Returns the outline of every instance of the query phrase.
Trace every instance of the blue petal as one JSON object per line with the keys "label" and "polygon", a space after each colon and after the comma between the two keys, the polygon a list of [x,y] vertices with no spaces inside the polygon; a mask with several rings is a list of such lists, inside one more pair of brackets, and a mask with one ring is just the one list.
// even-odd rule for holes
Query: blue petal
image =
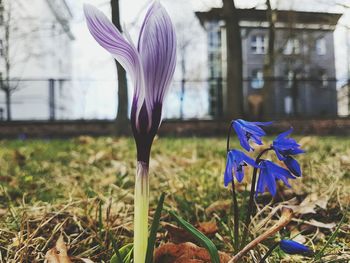
{"label": "blue petal", "polygon": [[280,243],[280,247],[285,253],[290,254],[302,254],[309,253],[311,252],[310,248],[304,245],[299,243],[292,240],[281,240]]}
{"label": "blue petal", "polygon": [[243,161],[248,164],[254,167],[259,168],[259,165],[257,164],[256,163],[251,157],[247,156],[244,152],[238,150],[234,150],[237,152],[237,156],[239,156],[238,159],[239,157],[239,162]]}
{"label": "blue petal", "polygon": [[244,173],[243,170],[241,171],[236,171],[236,175],[237,181],[241,183],[244,177]]}
{"label": "blue petal", "polygon": [[273,148],[276,154],[277,158],[281,161],[286,159],[286,157],[284,157],[278,149],[274,146],[273,147]]}
{"label": "blue petal", "polygon": [[257,197],[258,193],[263,193],[265,190],[265,182],[264,178],[267,176],[266,173],[266,166],[265,168],[261,168],[259,174],[259,176],[257,184],[255,196],[256,195]]}
{"label": "blue petal", "polygon": [[226,188],[228,185],[233,179],[232,171],[233,167],[233,161],[230,152],[227,155],[227,159],[226,168],[224,174],[224,184]]}
{"label": "blue petal", "polygon": [[293,157],[289,156],[284,160],[284,162],[285,164],[291,172],[293,174],[296,176],[300,177],[302,174],[301,169],[299,164]]}
{"label": "blue petal", "polygon": [[233,123],[233,127],[236,132],[241,145],[245,150],[250,151],[252,149],[251,146],[250,146],[246,136],[246,132],[243,129],[241,125],[241,124],[236,121]]}
{"label": "blue petal", "polygon": [[276,181],[274,177],[270,172],[271,171],[267,171],[266,177],[265,178],[265,182],[268,189],[272,196],[275,196],[276,194]]}
{"label": "blue petal", "polygon": [[287,155],[296,155],[305,153],[306,152],[302,149],[298,148],[293,148],[295,149],[291,149],[287,151]]}
{"label": "blue petal", "polygon": [[279,140],[285,137],[286,137],[293,132],[293,128],[291,127],[290,129],[278,135],[275,140]]}

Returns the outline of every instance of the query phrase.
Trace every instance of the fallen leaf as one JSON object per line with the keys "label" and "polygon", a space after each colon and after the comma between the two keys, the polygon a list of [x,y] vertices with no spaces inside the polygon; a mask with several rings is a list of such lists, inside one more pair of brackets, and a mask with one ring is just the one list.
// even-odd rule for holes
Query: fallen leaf
{"label": "fallen leaf", "polygon": [[211,204],[210,206],[205,209],[205,213],[208,215],[212,214],[214,212],[220,211],[224,211],[229,210],[232,205],[232,200],[220,200]]}
{"label": "fallen leaf", "polygon": [[323,198],[319,196],[315,193],[309,195],[298,205],[290,205],[286,206],[294,211],[294,213],[299,214],[308,214],[313,213],[311,214],[316,214],[315,208],[318,206],[323,209],[325,210],[327,207],[328,202],[329,198],[324,196]]}
{"label": "fallen leaf", "polygon": [[198,230],[200,231],[207,236],[211,237],[215,235],[218,231],[219,230],[217,225],[216,222],[217,221],[210,221],[208,222],[202,222],[198,224]]}
{"label": "fallen leaf", "polygon": [[72,263],[72,262],[68,256],[66,243],[65,245],[63,238],[63,236],[61,234],[60,236],[56,243],[55,247],[51,249],[46,253],[45,258],[46,259],[48,263]]}
{"label": "fallen leaf", "polygon": [[334,229],[332,228],[336,227],[336,223],[332,222],[333,223],[323,223],[313,219],[307,222],[304,223],[306,223],[316,227],[330,229]]}
{"label": "fallen leaf", "polygon": [[[158,263],[191,263],[189,262],[196,263],[211,263],[210,256],[206,249],[199,247],[193,243],[187,242],[185,243],[177,244],[171,243],[167,243],[163,245],[156,249],[155,254],[155,262]],[[222,263],[226,263],[229,261],[230,257],[227,253],[219,252],[220,262]]]}
{"label": "fallen leaf", "polygon": [[[162,222],[163,227],[168,231],[170,238],[171,241],[178,244],[179,243],[190,242],[195,243],[197,242],[191,234],[190,234],[185,230],[175,225],[168,223],[164,222],[163,224]],[[201,222],[196,225],[196,228],[200,231],[205,235],[209,237],[213,237],[218,231],[218,229],[217,225],[215,221],[211,221],[207,222]]]}
{"label": "fallen leaf", "polygon": [[302,244],[306,243],[307,239],[306,241],[306,237],[301,234],[298,229],[293,229],[290,234],[291,238],[292,236],[293,238],[292,240]]}

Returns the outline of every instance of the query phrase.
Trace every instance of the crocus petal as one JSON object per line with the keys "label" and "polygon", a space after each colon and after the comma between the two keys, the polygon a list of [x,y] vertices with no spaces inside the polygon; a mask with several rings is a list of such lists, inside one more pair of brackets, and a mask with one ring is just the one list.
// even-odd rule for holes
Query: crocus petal
{"label": "crocus petal", "polygon": [[281,240],[280,243],[280,247],[285,253],[292,254],[304,254],[309,253],[311,252],[310,248],[304,245],[292,240]]}
{"label": "crocus petal", "polygon": [[144,72],[145,87],[147,87],[145,98],[148,115],[149,125],[150,130],[152,123],[152,110],[155,106],[156,103],[161,105],[167,92],[175,70],[176,60],[176,39],[174,27],[168,14],[159,1],[155,1],[147,12],[141,31],[138,44],[138,50],[141,56],[141,62],[143,66]]}
{"label": "crocus petal", "polygon": [[130,76],[135,87],[134,94],[134,102],[137,109],[134,111],[136,115],[135,119],[138,127],[138,116],[143,103],[145,94],[144,85],[144,79],[142,66],[140,57],[135,46],[131,42],[127,41],[110,20],[100,11],[92,5],[84,4],[84,12],[89,30],[92,35],[99,44],[109,52],[110,52],[115,59],[123,66]]}

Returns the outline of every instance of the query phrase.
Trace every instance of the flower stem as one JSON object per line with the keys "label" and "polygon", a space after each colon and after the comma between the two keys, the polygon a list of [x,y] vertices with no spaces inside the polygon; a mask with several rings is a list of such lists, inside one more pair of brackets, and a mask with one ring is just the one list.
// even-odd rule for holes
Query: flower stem
{"label": "flower stem", "polygon": [[[235,189],[234,178],[232,178],[232,195],[233,203],[234,223],[234,247],[236,252],[238,251],[239,245],[239,211],[238,206],[237,197]],[[230,124],[228,131],[227,138],[227,154],[230,150],[230,138],[232,129],[233,121]]]}
{"label": "flower stem", "polygon": [[266,254],[264,256],[259,262],[260,263],[264,263],[266,259],[270,256],[276,247],[279,247],[277,246],[281,243],[279,242],[275,242],[275,244],[271,247],[270,248]]}
{"label": "flower stem", "polygon": [[138,161],[137,164],[137,168],[135,180],[134,207],[134,263],[144,263],[146,255],[148,239],[148,220],[149,198],[149,178],[148,173],[149,171],[147,163]]}
{"label": "flower stem", "polygon": [[232,181],[232,194],[233,202],[234,208],[233,206],[234,218],[234,247],[236,252],[238,251],[239,247],[239,212],[237,198],[235,190],[234,178]]}
{"label": "flower stem", "polygon": [[[257,174],[258,168],[254,167],[251,185],[250,195],[247,210],[244,226],[244,231],[242,236],[241,249],[245,244],[251,219],[251,215],[253,214],[254,206],[254,200],[255,190],[257,178]],[[267,152],[271,150],[272,150],[272,146],[261,151],[254,162],[258,165],[262,161],[261,157]]]}

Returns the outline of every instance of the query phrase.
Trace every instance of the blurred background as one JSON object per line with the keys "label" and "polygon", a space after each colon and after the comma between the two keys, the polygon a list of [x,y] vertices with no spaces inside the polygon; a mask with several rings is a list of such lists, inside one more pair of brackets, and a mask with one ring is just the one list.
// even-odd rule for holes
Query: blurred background
{"label": "blurred background", "polygon": [[[251,120],[278,119],[293,123],[300,131],[329,133],[350,130],[349,107],[350,38],[350,0],[344,0],[239,0],[176,0],[161,0],[175,24],[178,38],[178,66],[164,108],[165,123],[170,123],[168,130],[193,131],[207,129],[214,134],[228,120],[235,118],[246,118]],[[141,25],[150,0],[1,0],[0,5],[0,113],[1,127],[0,136],[30,136],[58,134],[67,135],[73,133],[106,134],[115,132],[115,118],[118,127],[125,126],[128,118],[133,90],[129,82],[122,77],[118,80],[116,64],[111,56],[95,42],[88,31],[82,11],[83,3],[92,3],[112,19],[116,25],[129,32],[136,43]]]}

